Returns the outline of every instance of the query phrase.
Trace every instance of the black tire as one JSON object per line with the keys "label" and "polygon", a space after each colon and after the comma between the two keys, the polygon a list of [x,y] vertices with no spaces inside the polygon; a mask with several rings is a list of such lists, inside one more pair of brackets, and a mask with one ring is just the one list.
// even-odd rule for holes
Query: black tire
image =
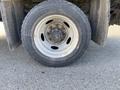
{"label": "black tire", "polygon": [[[38,61],[42,64],[49,66],[55,67],[59,67],[68,65],[79,59],[84,53],[87,48],[88,48],[90,40],[91,40],[91,28],[88,20],[85,14],[75,5],[69,2],[60,0],[55,0],[54,2],[51,0],[52,1],[47,0],[49,1],[45,1],[36,6],[29,12],[24,21],[22,27],[21,35],[22,39],[22,43],[25,48],[28,52],[34,59]],[[68,17],[74,22],[78,29],[80,34],[81,34],[80,39],[82,41],[79,41],[77,48],[69,55],[65,57],[61,58],[59,58],[56,60],[53,58],[52,58],[45,56],[35,47],[32,34],[33,34],[34,30],[35,22],[39,20],[38,19],[40,20],[46,16],[50,15],[52,14],[57,14],[64,15]]]}

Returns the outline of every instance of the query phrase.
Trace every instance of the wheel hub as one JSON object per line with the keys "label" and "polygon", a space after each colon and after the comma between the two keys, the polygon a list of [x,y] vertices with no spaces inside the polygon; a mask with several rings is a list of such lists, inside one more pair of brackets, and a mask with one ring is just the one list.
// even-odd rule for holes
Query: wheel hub
{"label": "wheel hub", "polygon": [[61,28],[56,27],[54,28],[50,28],[52,29],[48,30],[47,35],[48,41],[49,41],[55,44],[59,44],[63,42],[65,39],[67,34],[66,33],[64,27],[63,29]]}
{"label": "wheel hub", "polygon": [[34,33],[34,41],[37,48],[42,54],[52,58],[61,58],[66,56],[70,54],[74,51],[78,44],[79,40],[79,33],[77,28],[74,22],[69,18],[65,16],[61,15],[50,15],[44,18],[39,22],[38,23],[36,26]]}

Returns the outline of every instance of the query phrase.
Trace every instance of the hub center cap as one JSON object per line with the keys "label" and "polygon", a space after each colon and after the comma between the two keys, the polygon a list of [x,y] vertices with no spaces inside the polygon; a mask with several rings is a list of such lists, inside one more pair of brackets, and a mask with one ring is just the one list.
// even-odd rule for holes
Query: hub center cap
{"label": "hub center cap", "polygon": [[48,31],[47,34],[48,40],[53,43],[58,44],[62,42],[62,40],[63,42],[66,36],[66,34],[65,30],[64,30],[57,28],[53,28],[53,29]]}

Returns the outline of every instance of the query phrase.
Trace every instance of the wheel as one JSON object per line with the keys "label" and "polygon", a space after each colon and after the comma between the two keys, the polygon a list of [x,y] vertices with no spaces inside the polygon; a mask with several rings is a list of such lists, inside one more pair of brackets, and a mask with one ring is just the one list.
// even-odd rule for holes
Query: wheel
{"label": "wheel", "polygon": [[72,63],[76,60],[78,60],[85,51],[87,48],[91,39],[91,30],[89,22],[87,18],[83,12],[76,6],[66,1],[64,1],[58,0],[53,2],[51,1],[45,1],[34,7],[28,14],[25,19],[23,23],[22,28],[21,34],[22,40],[23,45],[30,55],[36,60],[45,65],[49,66],[58,67],[68,65]]}

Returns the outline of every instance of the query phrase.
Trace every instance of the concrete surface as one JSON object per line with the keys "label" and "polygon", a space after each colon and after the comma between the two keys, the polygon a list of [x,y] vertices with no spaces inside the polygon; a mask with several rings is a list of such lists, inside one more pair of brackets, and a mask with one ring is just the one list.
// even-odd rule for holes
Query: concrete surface
{"label": "concrete surface", "polygon": [[17,49],[13,52],[8,51],[7,43],[6,43],[4,31],[2,23],[0,25],[0,90],[120,90],[120,27],[118,26],[112,26],[110,27],[108,39],[106,43],[105,47],[100,47],[95,44],[96,43],[91,42],[91,44],[88,50],[84,56],[79,61],[72,65],[67,67],[59,68],[51,68],[43,66],[37,62],[32,59],[31,58],[22,47],[22,46]]}

